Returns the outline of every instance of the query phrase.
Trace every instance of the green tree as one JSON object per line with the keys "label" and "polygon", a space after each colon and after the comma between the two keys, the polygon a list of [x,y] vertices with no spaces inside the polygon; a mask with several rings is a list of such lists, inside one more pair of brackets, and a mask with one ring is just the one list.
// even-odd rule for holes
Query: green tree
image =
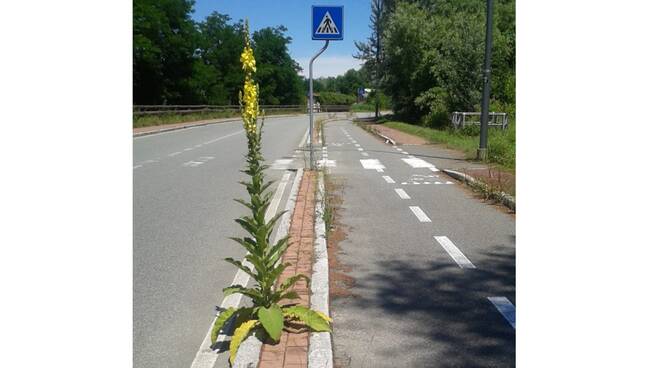
{"label": "green tree", "polygon": [[382,0],[372,0],[371,4],[370,27],[372,32],[366,42],[355,42],[355,46],[359,52],[353,57],[366,61],[363,68],[367,73],[370,81],[375,90],[373,95],[376,95],[375,104],[375,117],[379,118],[380,100],[378,97],[380,90],[382,71],[382,41],[385,18],[385,5]]}
{"label": "green tree", "polygon": [[183,103],[187,103],[194,99],[194,93],[191,87],[190,80],[193,74],[193,57],[196,41],[196,33],[194,23],[190,17],[194,0],[134,0],[133,5],[133,80],[134,102],[140,104]]}
{"label": "green tree", "polygon": [[290,104],[300,104],[304,102],[303,79],[297,75],[301,68],[291,57],[288,52],[288,45],[292,39],[284,34],[288,30],[282,26],[278,27],[270,27],[254,32],[253,36],[256,62],[260,65],[256,74],[256,80],[261,87],[260,96],[262,103],[266,105]]}

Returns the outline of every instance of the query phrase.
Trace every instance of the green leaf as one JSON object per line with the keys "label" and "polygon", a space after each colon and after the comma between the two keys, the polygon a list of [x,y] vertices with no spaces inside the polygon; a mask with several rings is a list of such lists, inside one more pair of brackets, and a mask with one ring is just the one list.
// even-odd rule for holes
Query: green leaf
{"label": "green leaf", "polygon": [[276,304],[272,304],[269,308],[261,307],[258,310],[258,314],[259,320],[270,337],[275,341],[279,341],[282,330],[284,326],[283,322],[284,322],[281,308]]}
{"label": "green leaf", "polygon": [[224,327],[227,321],[233,316],[236,311],[236,308],[231,307],[219,314],[215,321],[212,329],[211,338],[211,343],[212,345],[216,343],[219,333]]}
{"label": "green leaf", "polygon": [[241,285],[233,285],[223,289],[224,296],[227,296],[235,293],[239,293],[244,295],[252,299],[256,303],[260,303],[262,298],[261,293],[257,289],[244,287]]}
{"label": "green leaf", "polygon": [[258,278],[257,277],[248,267],[244,265],[240,262],[232,258],[225,258],[225,261],[232,264],[243,271],[250,276],[256,280]]}
{"label": "green leaf", "polygon": [[230,345],[230,364],[233,364],[239,347],[242,342],[248,335],[258,322],[257,320],[249,320],[242,323],[235,331],[231,340]]}
{"label": "green leaf", "polygon": [[312,310],[306,307],[300,306],[291,306],[293,307],[284,308],[283,312],[285,316],[295,318],[299,320],[305,324],[311,329],[316,332],[331,332],[330,319],[322,313]]}
{"label": "green leaf", "polygon": [[302,274],[297,274],[295,275],[290,277],[283,282],[280,286],[278,290],[282,292],[286,290],[290,287],[297,281],[301,279],[303,279],[307,282],[307,287],[309,287],[309,283],[310,281],[308,277]]}

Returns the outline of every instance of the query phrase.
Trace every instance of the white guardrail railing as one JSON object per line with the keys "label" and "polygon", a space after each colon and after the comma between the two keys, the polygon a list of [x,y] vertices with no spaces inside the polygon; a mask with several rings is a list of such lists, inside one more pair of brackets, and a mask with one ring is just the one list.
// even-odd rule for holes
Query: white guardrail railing
{"label": "white guardrail railing", "polygon": [[[452,123],[455,128],[462,128],[468,125],[479,125],[481,113],[479,112],[452,112]],[[508,125],[508,118],[506,113],[496,112],[490,112],[488,125],[490,126],[501,127],[502,129],[506,129]]]}

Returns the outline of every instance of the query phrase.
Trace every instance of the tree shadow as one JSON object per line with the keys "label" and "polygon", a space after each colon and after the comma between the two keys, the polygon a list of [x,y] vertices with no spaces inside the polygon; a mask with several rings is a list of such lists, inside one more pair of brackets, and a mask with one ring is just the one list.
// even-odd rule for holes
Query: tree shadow
{"label": "tree shadow", "polygon": [[477,269],[460,269],[453,261],[423,260],[418,256],[408,255],[395,260],[384,260],[376,262],[377,270],[359,279],[357,288],[367,292],[357,291],[362,296],[348,302],[367,316],[371,313],[387,316],[387,321],[393,321],[392,325],[375,326],[376,330],[385,331],[389,328],[395,328],[399,338],[385,349],[377,347],[372,352],[380,362],[405,356],[406,366],[425,367],[515,367],[515,331],[486,297],[493,296],[507,296],[515,305],[515,250],[509,246],[496,246],[486,253],[475,257]]}

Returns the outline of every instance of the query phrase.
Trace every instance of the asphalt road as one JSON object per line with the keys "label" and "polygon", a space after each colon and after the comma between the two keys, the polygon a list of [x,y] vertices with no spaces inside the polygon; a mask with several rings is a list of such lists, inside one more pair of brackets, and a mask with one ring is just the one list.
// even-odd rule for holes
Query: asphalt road
{"label": "asphalt road", "polygon": [[[232,220],[244,214],[246,209],[232,199],[245,197],[245,190],[238,182],[246,177],[239,170],[243,168],[247,142],[240,122],[223,123],[134,138],[134,202],[133,287],[134,367],[143,368],[190,367],[213,319],[215,307],[222,302],[222,288],[230,285],[237,269],[223,261],[226,256],[241,259],[245,253],[241,247],[226,238],[242,234],[242,229]],[[263,151],[267,164],[283,159],[282,164],[268,170],[269,179],[280,180],[288,169],[304,166],[300,154],[293,156],[307,129],[309,121],[307,116],[268,119],[265,124]],[[290,179],[280,205],[282,209],[290,189]],[[226,359],[220,359],[216,366],[222,366]]]}
{"label": "asphalt road", "polygon": [[333,343],[337,365],[344,367],[515,367],[515,220],[513,216],[480,200],[436,170],[470,164],[458,160],[450,151],[428,146],[393,146],[383,143],[348,121],[326,123],[325,130],[330,176],[340,187],[343,198],[340,220],[345,226],[347,238],[340,243],[339,260],[351,270],[347,274],[354,279],[353,297],[331,299],[331,311],[334,322]]}

